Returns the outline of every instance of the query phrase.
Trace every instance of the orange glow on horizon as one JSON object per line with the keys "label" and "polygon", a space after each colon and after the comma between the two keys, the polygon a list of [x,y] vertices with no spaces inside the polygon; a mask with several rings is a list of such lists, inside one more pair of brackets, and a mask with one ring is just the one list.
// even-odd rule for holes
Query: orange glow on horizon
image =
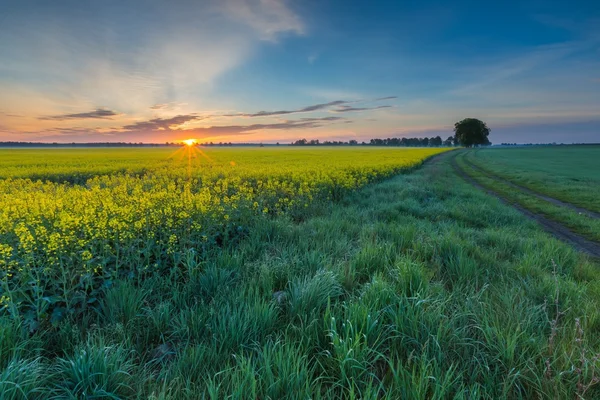
{"label": "orange glow on horizon", "polygon": [[197,140],[195,139],[185,139],[187,140],[182,140],[182,144],[183,143],[187,146],[193,146],[197,144]]}

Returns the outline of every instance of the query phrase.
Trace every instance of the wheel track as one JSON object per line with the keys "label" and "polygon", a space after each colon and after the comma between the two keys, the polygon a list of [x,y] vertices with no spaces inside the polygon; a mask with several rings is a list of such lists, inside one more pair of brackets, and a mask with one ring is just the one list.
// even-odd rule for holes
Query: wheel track
{"label": "wheel track", "polygon": [[507,185],[539,199],[546,201],[557,206],[568,208],[574,211],[594,219],[600,219],[600,214],[590,210],[583,208],[574,205],[540,193],[518,184],[511,181],[486,170],[476,164],[475,164],[465,157],[463,157],[464,162],[472,168],[479,171],[492,179],[499,181]]}
{"label": "wheel track", "polygon": [[475,187],[498,199],[504,203],[516,209],[524,215],[538,223],[542,228],[555,237],[560,240],[568,243],[575,248],[596,258],[600,258],[600,244],[589,240],[573,232],[561,224],[534,213],[526,209],[517,203],[513,202],[494,191],[482,185],[469,175],[457,164],[456,159],[457,153],[451,157],[450,163],[455,172],[466,181]]}

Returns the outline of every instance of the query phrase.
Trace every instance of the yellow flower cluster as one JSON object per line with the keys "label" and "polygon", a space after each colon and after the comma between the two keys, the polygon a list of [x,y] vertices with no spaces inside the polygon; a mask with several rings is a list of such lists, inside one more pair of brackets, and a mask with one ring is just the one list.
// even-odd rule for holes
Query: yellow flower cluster
{"label": "yellow flower cluster", "polygon": [[[12,150],[0,152],[0,239],[0,297],[35,278],[45,285],[41,292],[50,297],[66,291],[64,286],[78,280],[82,292],[100,284],[98,276],[105,280],[154,268],[171,268],[179,265],[189,248],[200,252],[223,243],[240,231],[250,229],[255,218],[288,213],[293,216],[309,212],[311,203],[340,199],[347,192],[417,165],[427,157],[445,150],[434,148],[411,149],[351,148],[219,148],[205,149],[186,147],[179,150],[169,148],[145,149]],[[19,278],[13,271],[24,271]]]}

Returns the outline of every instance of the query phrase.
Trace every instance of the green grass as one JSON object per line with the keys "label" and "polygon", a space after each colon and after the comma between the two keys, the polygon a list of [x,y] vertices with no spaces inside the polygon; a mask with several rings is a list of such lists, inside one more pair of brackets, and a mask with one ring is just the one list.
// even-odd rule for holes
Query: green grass
{"label": "green grass", "polygon": [[460,168],[482,185],[494,191],[509,200],[537,214],[542,215],[567,227],[574,232],[592,241],[600,242],[600,220],[591,218],[576,211],[565,207],[559,206],[517,189],[499,180],[480,170],[473,168],[463,161],[463,157],[468,157],[471,153],[463,153],[457,156],[457,162]]}
{"label": "green grass", "polygon": [[600,146],[549,146],[545,147],[486,149],[477,150],[471,158],[473,162],[497,175],[538,192],[592,211],[600,212],[600,151]]}
{"label": "green grass", "polygon": [[600,341],[600,270],[595,262],[546,234],[510,207],[470,186],[453,173],[448,162],[449,153],[436,163],[363,189],[334,204],[324,204],[300,224],[283,216],[261,220],[242,240],[189,257],[183,270],[171,275],[150,274],[144,279],[121,280],[105,290],[98,307],[90,308],[82,317],[66,317],[60,324],[30,333],[20,318],[0,316],[0,399],[50,398],[255,399],[305,398],[383,399],[564,398],[600,396],[598,384]]}

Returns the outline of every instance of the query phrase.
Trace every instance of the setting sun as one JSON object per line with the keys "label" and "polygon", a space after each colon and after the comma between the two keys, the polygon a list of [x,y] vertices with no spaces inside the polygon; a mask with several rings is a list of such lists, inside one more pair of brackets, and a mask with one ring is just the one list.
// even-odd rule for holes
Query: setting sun
{"label": "setting sun", "polygon": [[181,142],[188,146],[192,146],[198,143],[196,139],[186,139]]}

